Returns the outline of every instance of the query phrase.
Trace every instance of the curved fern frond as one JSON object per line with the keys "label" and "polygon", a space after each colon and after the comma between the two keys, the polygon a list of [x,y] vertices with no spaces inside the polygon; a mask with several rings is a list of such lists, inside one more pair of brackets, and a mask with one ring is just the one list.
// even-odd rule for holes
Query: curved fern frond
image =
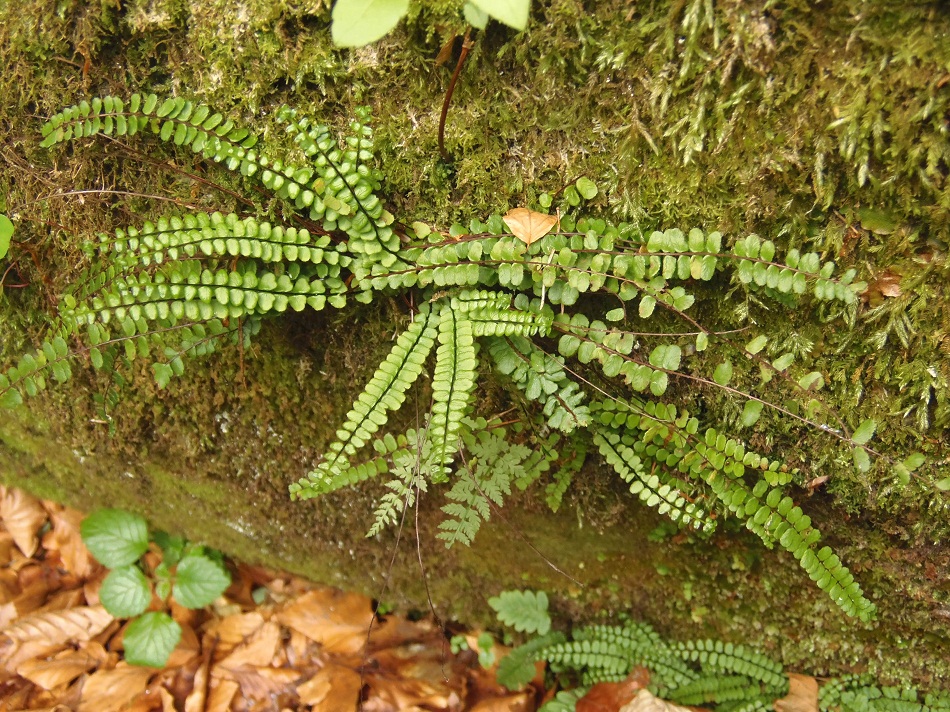
{"label": "curved fern frond", "polygon": [[404,401],[406,392],[421,374],[425,360],[434,345],[440,320],[440,311],[424,305],[408,328],[401,334],[390,352],[354,403],[337,435],[338,439],[329,446],[324,460],[306,477],[291,486],[291,496],[295,499],[306,499],[337,489],[350,483],[350,459],[388,419],[387,412],[398,410]]}
{"label": "curved fern frond", "polygon": [[[427,437],[432,444],[434,462],[447,466],[452,462],[458,449],[459,429],[469,406],[474,385],[477,362],[472,323],[463,315],[446,306],[441,309],[438,338],[439,343],[432,383],[433,401]],[[436,481],[445,481],[445,475],[436,476]]]}

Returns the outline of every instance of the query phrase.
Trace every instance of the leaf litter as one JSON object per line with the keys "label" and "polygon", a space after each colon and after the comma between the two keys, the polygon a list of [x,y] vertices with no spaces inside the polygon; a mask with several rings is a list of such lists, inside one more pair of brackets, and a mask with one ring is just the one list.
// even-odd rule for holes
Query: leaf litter
{"label": "leaf litter", "polygon": [[[514,693],[496,682],[497,664],[486,670],[478,664],[478,631],[465,635],[469,649],[452,654],[445,631],[429,620],[412,621],[393,615],[375,617],[370,597],[312,583],[292,575],[243,564],[231,564],[232,585],[216,602],[200,611],[171,604],[171,613],[182,629],[181,639],[164,668],[134,666],[124,660],[122,638],[129,621],[115,619],[99,604],[98,591],[108,571],[90,556],[80,536],[81,513],[0,485],[0,711],[35,710],[93,712],[357,712],[534,712],[557,691],[545,688],[542,665],[526,689]],[[596,686],[577,706],[578,711],[629,712],[646,707],[671,712],[677,709],[647,695],[648,672],[640,667],[626,682]],[[802,677],[799,693],[784,700],[786,712],[814,712],[808,680]],[[145,557],[157,565],[162,554],[154,545]],[[495,645],[496,661],[508,650]]]}

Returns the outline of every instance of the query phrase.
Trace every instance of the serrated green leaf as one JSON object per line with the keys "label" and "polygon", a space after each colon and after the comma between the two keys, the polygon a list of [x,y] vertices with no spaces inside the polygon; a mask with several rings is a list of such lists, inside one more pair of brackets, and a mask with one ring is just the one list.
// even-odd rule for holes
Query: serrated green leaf
{"label": "serrated green leaf", "polygon": [[101,603],[111,615],[117,618],[130,618],[141,614],[148,608],[152,595],[148,580],[144,574],[137,566],[131,565],[113,569],[104,579],[99,591],[99,598]]}
{"label": "serrated green leaf", "polygon": [[524,30],[527,24],[530,6],[530,0],[472,0],[472,2],[491,17],[517,30]]}
{"label": "serrated green leaf", "polygon": [[157,362],[152,364],[152,371],[158,386],[163,389],[167,386],[174,374],[171,366],[166,363],[161,363]]}
{"label": "serrated green leaf", "polygon": [[950,476],[935,483],[935,486],[942,491],[950,491]]}
{"label": "serrated green leaf", "polygon": [[605,315],[605,319],[608,321],[614,322],[622,320],[624,317],[625,313],[623,308],[617,308],[607,312]]}
{"label": "serrated green leaf", "polygon": [[913,472],[925,462],[926,458],[921,453],[913,453],[906,458],[902,463],[909,471]]}
{"label": "serrated green leaf", "polygon": [[489,17],[485,12],[471,2],[466,2],[463,8],[463,14],[467,22],[474,27],[478,29],[484,30],[487,24]]}
{"label": "serrated green leaf", "polygon": [[876,426],[876,422],[872,419],[867,419],[855,430],[852,436],[852,442],[859,445],[863,445],[869,441],[875,432]]}
{"label": "serrated green leaf", "polygon": [[131,622],[124,632],[123,639],[126,663],[134,665],[162,668],[167,663],[168,659],[180,640],[182,632],[180,626],[165,612],[149,612]]}
{"label": "serrated green leaf", "polygon": [[101,509],[86,517],[81,523],[81,536],[87,547],[96,559],[106,567],[114,569],[134,563],[148,548],[148,529],[146,521],[138,515],[119,509]]}
{"label": "serrated green leaf", "polygon": [[214,602],[227,588],[231,582],[231,578],[227,571],[218,563],[206,556],[199,554],[191,554],[181,559],[176,570],[175,581],[172,594],[176,601],[187,608],[195,609],[202,608]]}
{"label": "serrated green leaf", "polygon": [[343,47],[360,47],[371,43],[386,35],[406,15],[409,5],[408,0],[337,0],[332,12],[331,34],[334,44]]}

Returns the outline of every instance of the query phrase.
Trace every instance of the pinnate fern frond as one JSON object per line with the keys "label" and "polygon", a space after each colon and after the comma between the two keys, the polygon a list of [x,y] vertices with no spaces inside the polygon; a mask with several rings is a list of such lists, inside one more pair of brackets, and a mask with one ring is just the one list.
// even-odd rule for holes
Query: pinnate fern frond
{"label": "pinnate fern frond", "polygon": [[[435,342],[440,320],[440,311],[424,306],[411,324],[397,339],[392,349],[352,406],[341,429],[337,431],[337,439],[328,448],[324,459],[317,468],[291,488],[291,497],[298,499],[310,498],[349,484],[349,479],[346,475],[350,468],[350,458],[388,421],[388,412],[398,410],[404,401],[406,392],[421,374],[425,361]],[[443,439],[446,431],[443,424]]]}

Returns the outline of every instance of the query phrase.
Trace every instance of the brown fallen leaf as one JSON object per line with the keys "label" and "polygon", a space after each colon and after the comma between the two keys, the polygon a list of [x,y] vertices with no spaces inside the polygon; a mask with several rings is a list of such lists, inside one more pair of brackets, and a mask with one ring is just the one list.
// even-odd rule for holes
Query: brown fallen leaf
{"label": "brown fallen leaf", "polygon": [[278,613],[277,620],[282,624],[305,635],[312,640],[321,644],[327,652],[346,654],[356,653],[362,649],[366,639],[368,626],[373,618],[371,600],[363,595],[343,592],[336,589],[326,588],[306,592]]}
{"label": "brown fallen leaf", "polygon": [[227,655],[238,645],[242,643],[264,625],[265,620],[263,615],[257,611],[244,614],[236,614],[209,621],[204,627],[205,637],[216,641],[216,651],[219,656],[223,657]]}
{"label": "brown fallen leaf", "polygon": [[255,700],[261,700],[292,692],[301,676],[299,671],[287,668],[280,669],[270,667],[248,666],[242,666],[238,668],[216,669],[238,683],[243,696]]}
{"label": "brown fallen leaf", "polygon": [[333,712],[356,709],[362,684],[360,674],[351,668],[329,663],[306,682],[299,686],[297,690],[301,703],[314,706],[315,712]]}
{"label": "brown fallen leaf", "polygon": [[595,684],[576,704],[576,712],[616,712],[632,701],[640,691],[644,690],[649,683],[649,673],[643,666],[634,669],[626,679],[617,683],[611,683],[607,682]]}
{"label": "brown fallen leaf", "polygon": [[16,669],[17,674],[29,680],[38,686],[46,690],[52,690],[73,681],[82,674],[91,670],[99,665],[100,659],[84,651],[68,649],[61,652],[49,659],[30,659],[19,664]]}
{"label": "brown fallen leaf", "polygon": [[271,620],[261,626],[248,640],[235,648],[233,652],[219,662],[217,666],[231,670],[246,666],[262,667],[270,665],[277,651],[281,636],[280,626]]}
{"label": "brown fallen leaf", "polygon": [[52,611],[33,614],[20,619],[2,632],[11,639],[19,642],[40,640],[55,644],[63,644],[88,641],[100,633],[113,621],[113,617],[101,606],[84,606],[61,611]]}
{"label": "brown fallen leaf", "polygon": [[129,665],[120,661],[113,670],[101,670],[88,677],[83,686],[79,712],[118,712],[145,690],[151,677],[155,673],[154,669]]}
{"label": "brown fallen leaf", "polygon": [[54,509],[50,514],[51,530],[44,535],[42,542],[44,549],[58,552],[62,567],[67,571],[81,578],[87,577],[91,573],[92,563],[90,555],[81,538],[80,527],[83,515],[75,510],[66,508],[58,511]]}
{"label": "brown fallen leaf", "polygon": [[619,712],[695,712],[695,710],[701,708],[694,708],[679,706],[665,701],[654,696],[648,690],[644,689],[639,691],[634,699],[629,703],[620,708]]}
{"label": "brown fallen leaf", "polygon": [[207,699],[207,704],[204,708],[204,712],[228,712],[231,708],[231,704],[240,687],[236,681],[227,679],[223,679],[212,682],[210,688]]}
{"label": "brown fallen leaf", "polygon": [[784,697],[775,701],[774,705],[776,712],[818,712],[818,696],[819,688],[817,680],[813,677],[799,674],[789,673],[789,693]]}
{"label": "brown fallen leaf", "polygon": [[558,222],[558,217],[541,213],[524,208],[515,208],[508,211],[503,217],[504,222],[516,237],[530,246],[534,242],[542,238],[550,232]]}
{"label": "brown fallen leaf", "polygon": [[47,519],[47,513],[39,500],[18,489],[7,488],[0,485],[0,519],[6,529],[12,536],[17,546],[26,557],[32,557],[39,545],[37,534]]}

